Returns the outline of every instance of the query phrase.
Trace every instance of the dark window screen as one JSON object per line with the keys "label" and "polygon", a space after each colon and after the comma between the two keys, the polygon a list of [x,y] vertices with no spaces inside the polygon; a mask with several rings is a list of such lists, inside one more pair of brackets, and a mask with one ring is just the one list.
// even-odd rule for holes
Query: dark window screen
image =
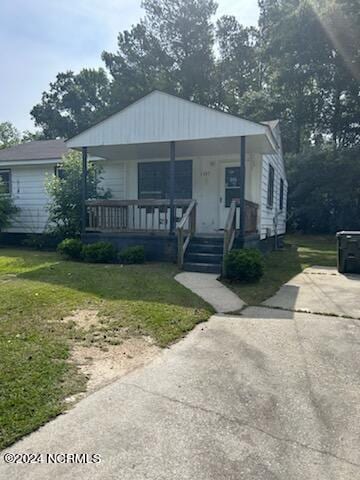
{"label": "dark window screen", "polygon": [[[138,199],[165,199],[170,197],[170,162],[146,162],[138,164]],[[175,162],[175,198],[180,199],[192,199],[192,160],[179,160]]]}
{"label": "dark window screen", "polygon": [[280,181],[280,197],[279,206],[280,210],[283,210],[284,198],[284,182],[282,178]]}
{"label": "dark window screen", "polygon": [[11,171],[9,170],[0,170],[0,183],[1,189],[0,193],[4,193],[8,194],[11,193]]}
{"label": "dark window screen", "polygon": [[64,169],[60,166],[55,166],[54,170],[55,176],[56,176],[61,179],[64,179],[65,177],[65,173]]}
{"label": "dark window screen", "polygon": [[230,207],[232,200],[240,200],[240,167],[225,167],[225,206],[226,208]]}
{"label": "dark window screen", "polygon": [[268,183],[267,202],[269,207],[271,207],[273,206],[274,194],[274,169],[270,164],[269,166],[269,172]]}

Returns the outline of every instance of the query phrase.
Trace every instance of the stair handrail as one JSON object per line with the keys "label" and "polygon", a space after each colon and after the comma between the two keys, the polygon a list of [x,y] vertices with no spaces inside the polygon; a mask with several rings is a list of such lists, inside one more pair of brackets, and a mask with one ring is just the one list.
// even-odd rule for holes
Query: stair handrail
{"label": "stair handrail", "polygon": [[237,202],[236,200],[232,200],[225,225],[224,232],[223,256],[223,272],[225,272],[225,257],[232,249],[236,234],[236,218]]}
{"label": "stair handrail", "polygon": [[[179,223],[177,229],[178,251],[178,264],[179,268],[182,268],[184,263],[184,258],[186,250],[189,244],[191,239],[194,235],[196,231],[196,207],[197,203],[196,200],[192,200]],[[185,230],[187,223],[189,228]],[[188,234],[185,236],[186,232]]]}

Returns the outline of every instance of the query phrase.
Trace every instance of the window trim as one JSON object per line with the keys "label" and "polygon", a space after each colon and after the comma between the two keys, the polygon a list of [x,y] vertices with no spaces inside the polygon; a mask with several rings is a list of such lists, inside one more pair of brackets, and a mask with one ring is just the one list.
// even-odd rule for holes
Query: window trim
{"label": "window trim", "polygon": [[4,172],[9,174],[8,187],[8,191],[4,192],[5,195],[11,195],[12,193],[12,172],[10,168],[0,168],[0,173]]}
{"label": "window trim", "polygon": [[[275,176],[275,169],[272,164],[269,163],[268,179],[267,188],[267,207],[271,210],[274,206],[274,196]],[[272,180],[271,178],[271,171],[272,173]],[[270,192],[271,194],[271,199],[270,196]],[[272,181],[270,182],[271,179]]]}
{"label": "window trim", "polygon": [[279,210],[282,212],[284,208],[284,182],[283,178],[280,178],[280,188],[279,197],[280,195],[279,202]]}

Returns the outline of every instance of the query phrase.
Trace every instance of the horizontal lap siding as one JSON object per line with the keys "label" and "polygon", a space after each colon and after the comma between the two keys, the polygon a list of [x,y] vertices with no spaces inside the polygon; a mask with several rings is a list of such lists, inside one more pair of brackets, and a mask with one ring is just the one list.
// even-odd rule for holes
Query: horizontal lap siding
{"label": "horizontal lap siding", "polygon": [[45,189],[45,184],[46,176],[53,174],[55,168],[51,165],[44,165],[28,167],[27,166],[11,167],[12,193],[16,206],[20,209],[19,213],[13,221],[12,226],[5,231],[11,232],[34,233],[41,233],[45,230],[48,220],[47,204],[49,199]]}
{"label": "horizontal lap siding", "polygon": [[[270,236],[275,236],[274,218],[277,212],[278,214],[277,234],[284,234],[286,231],[286,220],[287,198],[287,189],[288,189],[283,161],[281,153],[280,152],[276,154],[263,156],[261,200],[261,239],[266,238],[268,229],[270,232]],[[268,181],[270,164],[273,166],[275,175],[274,178],[274,198],[273,207],[269,208],[267,205]],[[280,213],[279,207],[280,203],[280,179],[283,179],[284,183],[284,198],[283,209]]]}
{"label": "horizontal lap siding", "polygon": [[[48,208],[49,198],[45,188],[46,177],[54,173],[54,165],[8,167],[11,169],[12,187],[12,193],[16,206],[20,209],[19,213],[13,221],[12,226],[5,230],[8,232],[35,233],[42,233],[48,226]],[[122,199],[124,198],[124,164],[119,162],[106,162],[101,173],[101,185],[106,189],[111,191],[112,197]]]}
{"label": "horizontal lap siding", "polygon": [[99,163],[102,168],[101,175],[100,174],[101,179],[100,186],[106,190],[110,190],[112,198],[117,199],[125,199],[126,194],[125,191],[125,162],[107,161]]}

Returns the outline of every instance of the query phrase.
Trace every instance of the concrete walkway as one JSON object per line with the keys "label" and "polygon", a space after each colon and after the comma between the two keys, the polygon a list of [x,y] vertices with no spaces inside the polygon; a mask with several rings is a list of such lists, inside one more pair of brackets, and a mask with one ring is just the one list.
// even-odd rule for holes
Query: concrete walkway
{"label": "concrete walkway", "polygon": [[[247,308],[242,317],[214,316],[206,323],[199,325],[182,341],[167,350],[150,365],[127,376],[81,401],[68,413],[57,418],[6,451],[42,453],[42,464],[5,465],[0,453],[0,478],[15,480],[108,480],[112,479],[131,480],[346,480],[360,477],[360,358],[359,354],[360,330],[355,320],[262,308]],[[101,464],[46,464],[46,453],[84,453],[101,455]]]}
{"label": "concrete walkway", "polygon": [[203,299],[208,303],[219,313],[230,313],[240,311],[246,304],[234,293],[217,280],[220,275],[214,274],[187,272],[183,272],[174,277],[177,281]]}

